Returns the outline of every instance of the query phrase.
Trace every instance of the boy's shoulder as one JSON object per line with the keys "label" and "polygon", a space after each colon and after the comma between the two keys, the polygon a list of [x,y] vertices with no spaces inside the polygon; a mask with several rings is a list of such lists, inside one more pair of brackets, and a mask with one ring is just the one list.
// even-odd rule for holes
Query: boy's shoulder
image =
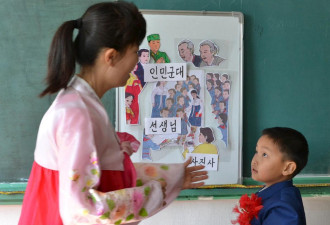
{"label": "boy's shoulder", "polygon": [[286,181],[280,182],[273,185],[263,190],[258,192],[257,195],[263,199],[263,201],[285,201],[291,202],[293,199],[298,200],[296,199],[301,199],[301,195],[299,189],[293,185],[293,184],[292,180],[288,180]]}
{"label": "boy's shoulder", "polygon": [[272,222],[272,224],[284,224],[284,220],[288,220],[286,224],[306,224],[304,208],[300,192],[298,188],[293,185],[292,180],[277,183],[263,190],[258,192],[257,195],[262,198],[262,203],[263,207],[259,214],[259,219],[250,224],[260,224]]}

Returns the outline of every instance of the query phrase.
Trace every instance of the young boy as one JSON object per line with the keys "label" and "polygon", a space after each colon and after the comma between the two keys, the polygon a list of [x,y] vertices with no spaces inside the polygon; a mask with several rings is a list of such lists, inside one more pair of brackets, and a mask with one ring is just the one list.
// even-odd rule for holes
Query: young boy
{"label": "young boy", "polygon": [[263,207],[260,211],[257,218],[252,218],[251,225],[264,224],[273,225],[306,225],[305,213],[301,196],[299,189],[293,186],[292,179],[295,176],[304,168],[308,160],[308,144],[304,136],[299,132],[290,128],[276,127],[263,130],[262,135],[257,143],[256,151],[251,163],[251,168],[252,178],[257,181],[265,183],[265,187],[256,193],[258,197],[261,197]]}

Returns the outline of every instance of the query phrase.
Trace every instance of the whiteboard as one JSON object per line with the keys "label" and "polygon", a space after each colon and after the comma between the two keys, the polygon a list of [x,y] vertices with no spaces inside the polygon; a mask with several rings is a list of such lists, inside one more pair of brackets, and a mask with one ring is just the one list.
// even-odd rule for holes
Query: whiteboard
{"label": "whiteboard", "polygon": [[[201,71],[205,78],[206,73],[211,73],[228,74],[230,78],[230,97],[228,101],[228,133],[227,146],[221,139],[222,135],[219,129],[212,110],[211,105],[212,98],[204,86],[205,90],[204,95],[204,105],[203,126],[212,128],[215,138],[214,144],[218,147],[219,159],[218,171],[209,171],[209,178],[206,182],[206,185],[213,186],[227,184],[242,184],[242,134],[243,74],[243,15],[239,12],[204,12],[182,11],[171,11],[141,10],[147,22],[147,35],[156,33],[160,35],[161,44],[160,51],[165,51],[171,60],[171,63],[184,63],[178,52],[178,44],[181,40],[188,39],[194,43],[195,54],[199,54],[200,47],[199,44],[205,40],[210,40],[218,46],[220,50],[217,55],[225,59],[224,62],[216,66],[195,67],[193,63],[187,63],[187,68],[188,72],[194,70]],[[136,125],[130,125],[126,124],[125,106],[125,89],[121,88],[117,89],[116,119],[116,131],[132,133],[142,144],[144,125],[144,118],[150,117],[150,113],[152,109],[151,96],[155,84],[151,82],[146,84],[139,96],[140,124]],[[182,155],[182,148],[178,146],[172,146],[170,147],[165,147],[158,151],[151,151],[152,157],[152,161],[146,161],[142,159],[142,147],[131,157],[134,162],[163,163],[179,163],[184,162]],[[146,38],[141,45],[140,48],[150,49]],[[200,84],[205,86],[205,80]]]}

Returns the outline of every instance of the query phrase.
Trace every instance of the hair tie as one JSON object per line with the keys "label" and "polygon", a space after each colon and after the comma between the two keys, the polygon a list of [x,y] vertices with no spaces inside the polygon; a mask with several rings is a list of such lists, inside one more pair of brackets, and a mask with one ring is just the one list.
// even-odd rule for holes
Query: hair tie
{"label": "hair tie", "polygon": [[79,29],[82,27],[82,19],[80,18],[75,20],[74,21],[74,28]]}

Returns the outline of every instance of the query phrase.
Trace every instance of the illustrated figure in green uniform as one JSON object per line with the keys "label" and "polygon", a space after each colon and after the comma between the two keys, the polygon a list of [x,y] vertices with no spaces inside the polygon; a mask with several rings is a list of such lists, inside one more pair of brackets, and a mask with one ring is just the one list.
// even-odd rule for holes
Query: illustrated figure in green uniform
{"label": "illustrated figure in green uniform", "polygon": [[147,40],[150,48],[150,55],[152,59],[153,59],[155,63],[169,63],[170,61],[170,60],[166,53],[164,52],[159,51],[160,45],[160,35],[158,34],[152,34],[147,36]]}

